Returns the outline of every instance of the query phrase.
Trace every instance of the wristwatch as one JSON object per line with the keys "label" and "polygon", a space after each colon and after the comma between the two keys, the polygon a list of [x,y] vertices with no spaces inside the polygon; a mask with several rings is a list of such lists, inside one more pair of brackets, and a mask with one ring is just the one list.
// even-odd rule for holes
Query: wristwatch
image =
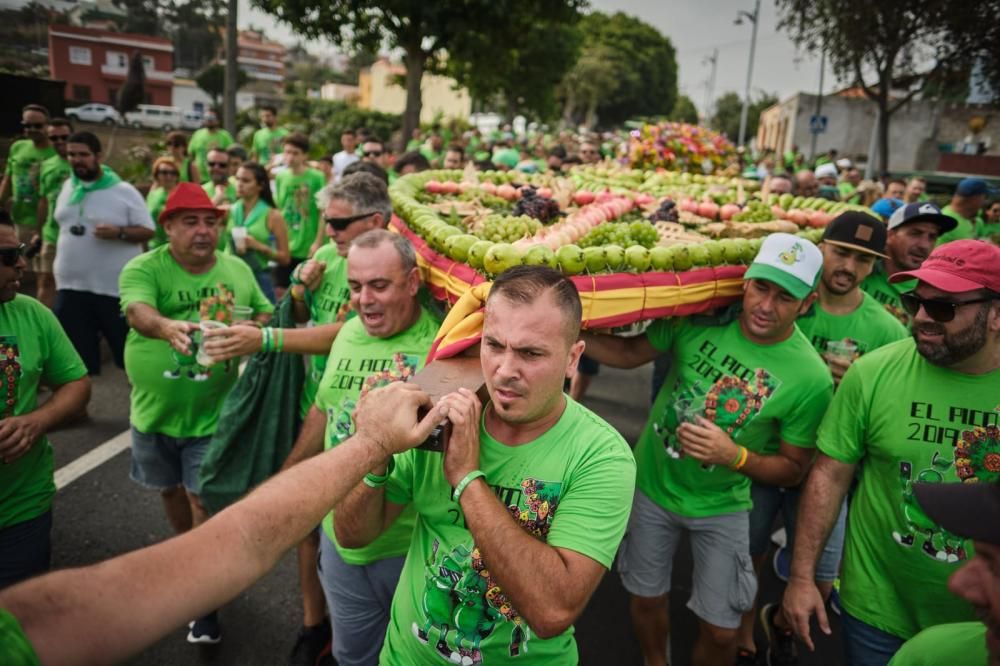
{"label": "wristwatch", "polygon": [[125,231],[125,227],[122,227],[119,231],[117,236],[119,240],[124,241],[128,241],[129,239]]}

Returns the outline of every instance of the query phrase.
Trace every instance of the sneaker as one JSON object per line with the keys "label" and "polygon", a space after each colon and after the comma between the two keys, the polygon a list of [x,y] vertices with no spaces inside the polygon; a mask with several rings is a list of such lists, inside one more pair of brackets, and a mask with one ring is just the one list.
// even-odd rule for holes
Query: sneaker
{"label": "sneaker", "polygon": [[798,664],[797,647],[792,629],[780,629],[775,626],[774,621],[775,614],[780,610],[780,604],[772,603],[764,606],[760,612],[761,624],[768,642],[768,647],[765,654],[765,663],[769,666],[793,666]]}
{"label": "sneaker", "polygon": [[197,644],[218,644],[221,640],[221,631],[216,611],[194,621],[189,624],[189,632],[187,636],[187,642]]}
{"label": "sneaker", "polygon": [[301,627],[289,660],[289,666],[317,666],[324,653],[329,654],[331,641],[331,628],[328,620],[312,627]]}
{"label": "sneaker", "polygon": [[790,573],[790,567],[791,563],[789,549],[784,547],[776,549],[772,560],[774,573],[780,580],[787,583]]}
{"label": "sneaker", "polygon": [[739,648],[735,662],[735,666],[758,666],[757,654],[744,648]]}

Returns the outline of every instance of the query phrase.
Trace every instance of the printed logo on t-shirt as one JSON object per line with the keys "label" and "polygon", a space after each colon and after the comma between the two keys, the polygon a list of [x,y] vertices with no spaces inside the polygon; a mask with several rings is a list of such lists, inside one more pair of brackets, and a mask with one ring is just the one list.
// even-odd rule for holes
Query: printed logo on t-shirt
{"label": "printed logo on t-shirt", "polygon": [[935,451],[928,466],[916,471],[911,461],[900,461],[901,504],[904,523],[900,530],[892,532],[892,538],[902,547],[908,549],[919,543],[921,550],[932,559],[945,563],[954,563],[966,559],[965,540],[938,526],[923,510],[917,501],[914,491],[914,483],[945,483],[945,476],[954,464],[954,460],[941,456]]}
{"label": "printed logo on t-shirt", "polygon": [[354,428],[352,415],[358,401],[370,391],[397,381],[407,381],[416,373],[420,359],[415,355],[396,352],[391,358],[371,358],[367,359],[347,358],[338,359],[337,371],[327,384],[327,388],[352,391],[357,388],[360,392],[357,399],[346,395],[338,405],[327,409],[327,418],[333,427],[329,429],[331,444],[339,444],[352,434]]}
{"label": "printed logo on t-shirt", "polygon": [[[234,290],[223,283],[218,283],[213,287],[206,287],[195,291],[187,290],[178,290],[177,297],[180,302],[189,304],[185,313],[177,314],[180,318],[189,318],[193,312],[197,312],[199,322],[212,321],[228,325],[232,323],[235,304]],[[163,372],[163,378],[174,380],[184,377],[196,382],[207,381],[213,372],[209,365],[203,365],[199,360],[198,350],[202,340],[201,333],[198,332],[191,336],[190,354],[183,354],[170,346],[171,367]],[[222,373],[230,373],[233,368],[233,359],[229,359],[220,364]]]}
{"label": "printed logo on t-shirt", "polygon": [[1,336],[0,341],[0,370],[2,374],[4,385],[4,402],[2,414],[2,419],[12,415],[16,406],[18,395],[18,387],[23,371],[20,361],[17,336]]}
{"label": "printed logo on t-shirt", "polygon": [[[473,543],[459,544],[450,551],[440,551],[440,542],[435,540],[426,560],[423,595],[418,613],[422,621],[413,623],[411,629],[416,640],[432,649],[443,659],[451,663],[472,666],[484,663],[481,644],[495,634],[506,641],[505,657],[515,658],[527,652],[530,629],[491,574],[478,548]],[[521,527],[539,539],[545,541],[559,503],[562,483],[528,478],[522,480],[519,487],[490,486]]]}
{"label": "printed logo on t-shirt", "polygon": [[696,354],[686,362],[686,366],[705,379],[705,383],[697,381],[682,388],[685,379],[679,375],[672,392],[673,406],[664,410],[653,424],[653,431],[661,439],[669,458],[680,459],[684,453],[675,433],[680,423],[693,422],[700,416],[712,421],[733,438],[752,421],[781,385],[780,380],[762,368],[753,369],[729,354],[721,354],[719,349],[709,341],[704,341]]}

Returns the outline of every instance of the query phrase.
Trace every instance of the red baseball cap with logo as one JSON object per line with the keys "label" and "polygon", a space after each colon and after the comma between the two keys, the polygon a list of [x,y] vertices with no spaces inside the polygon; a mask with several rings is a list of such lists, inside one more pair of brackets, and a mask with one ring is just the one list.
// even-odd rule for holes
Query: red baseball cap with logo
{"label": "red baseball cap with logo", "polygon": [[1000,293],[1000,247],[979,240],[959,240],[937,246],[919,268],[915,270],[893,274],[888,280],[893,283],[916,279],[945,292],[956,293],[985,289]]}
{"label": "red baseball cap with logo", "polygon": [[168,197],[164,208],[158,217],[157,222],[162,225],[165,220],[178,211],[196,211],[205,210],[214,212],[220,218],[226,215],[226,211],[218,208],[214,205],[202,186],[194,183],[185,182],[178,185]]}

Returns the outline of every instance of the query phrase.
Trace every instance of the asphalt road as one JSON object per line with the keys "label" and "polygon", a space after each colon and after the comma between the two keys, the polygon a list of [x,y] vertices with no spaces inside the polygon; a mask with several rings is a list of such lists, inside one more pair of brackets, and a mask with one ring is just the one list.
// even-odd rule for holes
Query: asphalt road
{"label": "asphalt road", "polygon": [[[54,507],[54,566],[61,568],[88,564],[161,541],[171,534],[157,495],[129,481],[129,454],[123,451],[59,491]],[[186,628],[176,630],[129,663],[146,666],[200,664],[235,665],[284,664],[302,619],[294,554],[287,555],[273,571],[222,609],[223,642],[213,647],[192,646],[185,642]],[[627,597],[615,573],[607,574],[575,627],[582,665],[638,665],[643,663],[630,627]],[[128,428],[128,386],[124,373],[106,364],[102,376],[95,378],[89,421],[50,436],[55,448],[56,470]],[[617,427],[632,444],[636,441],[646,416],[651,368],[647,367],[627,372],[602,368],[584,403]],[[688,547],[682,547],[674,571],[673,593],[671,599],[673,665],[688,665],[696,627],[695,616],[684,607],[690,594],[691,555]],[[816,654],[803,653],[801,663],[805,665],[831,665],[843,663],[835,618],[833,638],[819,637]],[[781,594],[781,584],[768,570],[761,580],[762,598],[773,600]]]}

